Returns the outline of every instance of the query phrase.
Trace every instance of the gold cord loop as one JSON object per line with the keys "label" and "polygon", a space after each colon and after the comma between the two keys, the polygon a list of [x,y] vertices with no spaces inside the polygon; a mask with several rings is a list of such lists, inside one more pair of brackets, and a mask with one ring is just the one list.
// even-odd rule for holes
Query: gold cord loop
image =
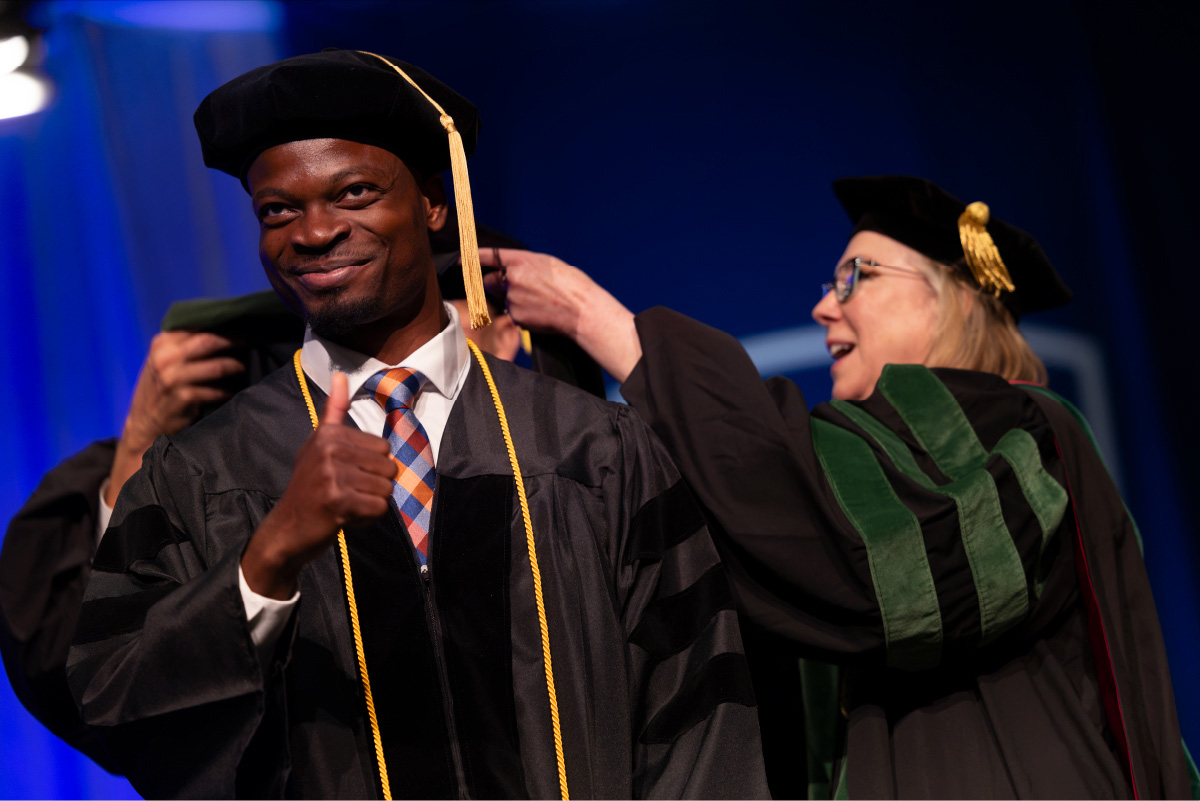
{"label": "gold cord loop", "polygon": [[958,220],[960,239],[966,261],[976,281],[983,290],[999,297],[1001,291],[1013,292],[1015,288],[1008,271],[986,227],[990,219],[990,209],[985,203],[977,201],[968,205]]}
{"label": "gold cord loop", "polygon": [[478,254],[478,241],[474,218],[473,207],[465,150],[461,137],[451,116],[403,70],[382,56],[365,51],[356,51],[378,59],[389,66],[422,95],[438,111],[441,124],[448,134],[452,179],[459,224],[459,240],[463,274],[472,329],[485,327],[491,323],[482,280],[482,270]]}
{"label": "gold cord loop", "polygon": [[[344,577],[344,583],[357,660],[381,783],[383,797],[388,801],[392,799],[387,768],[382,743],[381,734],[375,709],[366,661],[347,546],[343,529],[338,530],[338,546]],[[293,364],[302,394],[306,403],[312,425],[314,430],[319,426],[319,419],[301,366],[301,350],[297,349],[294,355]]]}

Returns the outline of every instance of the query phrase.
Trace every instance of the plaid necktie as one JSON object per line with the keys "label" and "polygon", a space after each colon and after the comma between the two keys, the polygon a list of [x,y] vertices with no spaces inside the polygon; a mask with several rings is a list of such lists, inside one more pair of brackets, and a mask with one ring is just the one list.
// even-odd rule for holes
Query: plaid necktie
{"label": "plaid necktie", "polygon": [[432,501],[436,477],[431,447],[425,430],[412,410],[413,399],[427,380],[421,372],[402,367],[375,373],[364,383],[364,388],[374,393],[375,398],[385,410],[386,420],[382,436],[390,443],[393,458],[399,467],[392,493],[393,498],[417,551],[420,564],[425,565],[427,561],[427,547]]}

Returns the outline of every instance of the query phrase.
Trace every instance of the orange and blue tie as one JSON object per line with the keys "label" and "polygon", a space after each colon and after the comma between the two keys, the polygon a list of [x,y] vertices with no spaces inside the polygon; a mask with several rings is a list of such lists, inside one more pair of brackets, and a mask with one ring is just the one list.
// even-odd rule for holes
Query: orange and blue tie
{"label": "orange and blue tie", "polygon": [[427,564],[431,509],[436,477],[432,450],[425,430],[412,409],[413,400],[427,379],[421,372],[402,367],[377,372],[365,382],[364,388],[371,392],[385,410],[386,420],[382,436],[390,443],[393,458],[398,465],[392,497],[414,545],[421,565]]}

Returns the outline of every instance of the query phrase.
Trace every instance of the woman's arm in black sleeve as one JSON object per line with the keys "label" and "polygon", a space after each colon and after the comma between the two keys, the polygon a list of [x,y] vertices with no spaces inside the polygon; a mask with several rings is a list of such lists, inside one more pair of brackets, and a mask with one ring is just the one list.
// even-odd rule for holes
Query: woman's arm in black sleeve
{"label": "woman's arm in black sleeve", "polygon": [[704,508],[734,588],[739,607],[761,625],[800,644],[807,654],[831,659],[882,651],[883,637],[863,545],[852,532],[846,531],[811,446],[810,418],[802,394],[790,381],[763,381],[742,346],[733,337],[662,307],[640,313],[636,319],[643,357],[622,387],[622,393],[662,440]]}
{"label": "woman's arm in black sleeve", "polygon": [[1057,532],[1066,516],[1067,498],[1048,426],[1028,397],[996,376],[958,371],[934,372],[916,365],[886,367],[875,394],[864,402],[822,404],[811,416],[796,385],[784,379],[764,380],[735,338],[665,309],[651,309],[635,318],[643,355],[621,391],[659,435],[702,504],[728,570],[740,609],[760,626],[795,643],[804,655],[841,663],[882,663],[911,670],[936,666],[947,653],[1012,642],[1051,622],[1073,598],[1070,550],[1059,547]]}

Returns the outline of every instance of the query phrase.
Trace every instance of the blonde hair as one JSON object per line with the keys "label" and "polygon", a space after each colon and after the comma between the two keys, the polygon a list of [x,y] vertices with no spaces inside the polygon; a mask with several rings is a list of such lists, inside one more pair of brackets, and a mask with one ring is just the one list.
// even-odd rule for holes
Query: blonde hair
{"label": "blonde hair", "polygon": [[938,322],[930,352],[925,364],[930,367],[947,367],[994,373],[1008,380],[1027,381],[1043,385],[1047,383],[1047,374],[1043,362],[1033,351],[1019,330],[1011,313],[997,298],[967,281],[959,270],[953,267],[932,262],[923,269],[938,300]]}

